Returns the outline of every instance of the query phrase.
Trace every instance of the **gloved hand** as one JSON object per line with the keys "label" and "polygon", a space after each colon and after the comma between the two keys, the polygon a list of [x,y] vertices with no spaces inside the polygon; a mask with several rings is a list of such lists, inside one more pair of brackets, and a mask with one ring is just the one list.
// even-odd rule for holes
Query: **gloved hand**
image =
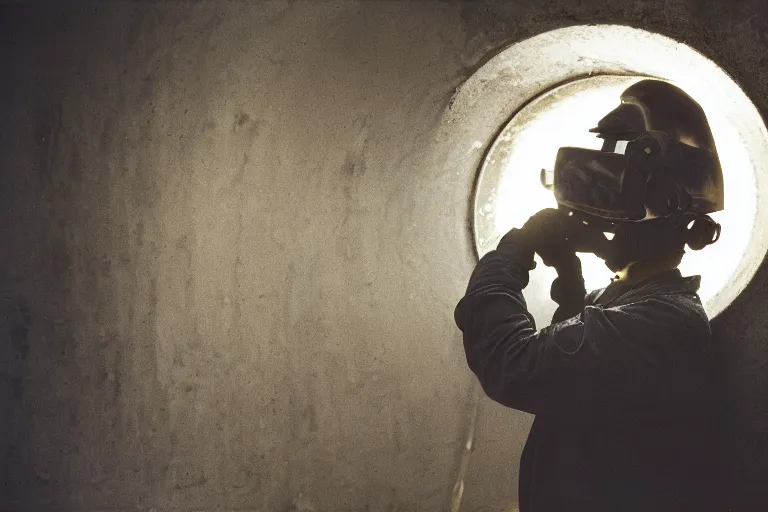
{"label": "gloved hand", "polygon": [[583,237],[586,230],[582,223],[561,210],[549,208],[542,210],[530,217],[521,230],[523,236],[534,250],[542,259],[545,265],[570,273],[576,270],[581,273],[580,264],[575,268],[578,259],[575,255],[577,242]]}
{"label": "gloved hand", "polygon": [[580,260],[576,254],[576,249],[585,237],[586,229],[583,223],[561,210],[545,209],[532,216],[524,225],[522,230],[546,266],[554,267],[558,275],[551,285],[550,296],[559,306],[552,319],[553,324],[573,317],[583,311],[586,292]]}
{"label": "gloved hand", "polygon": [[502,252],[524,263],[531,269],[535,267],[533,263],[533,252],[538,253],[546,266],[568,270],[574,265],[575,242],[582,237],[585,229],[582,223],[570,216],[565,211],[549,208],[540,211],[528,219],[521,229],[511,229],[501,240],[497,249]]}
{"label": "gloved hand", "polygon": [[570,216],[564,211],[550,208],[542,210],[531,217],[521,229],[513,229],[503,237],[498,250],[515,253],[531,260],[531,269],[535,266],[532,261],[534,252],[538,253],[545,265],[555,268],[558,274],[551,287],[551,298],[560,306],[553,317],[553,323],[575,316],[583,310],[584,298],[586,294],[580,261],[575,251],[587,233],[582,222]]}

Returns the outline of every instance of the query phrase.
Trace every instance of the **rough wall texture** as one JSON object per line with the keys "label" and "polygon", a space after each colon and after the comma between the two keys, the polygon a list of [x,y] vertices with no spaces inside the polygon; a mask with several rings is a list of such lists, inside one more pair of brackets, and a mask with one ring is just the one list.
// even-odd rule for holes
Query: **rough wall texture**
{"label": "rough wall texture", "polygon": [[[505,45],[546,30],[577,23],[615,22],[653,30],[686,42],[724,66],[764,112],[768,107],[768,12],[761,1],[518,1],[512,2],[281,2],[99,3],[82,7],[15,3],[0,7],[0,183],[2,355],[0,371],[2,488],[0,507],[15,510],[290,510],[446,510],[468,421],[471,383],[451,314],[473,265],[467,217],[472,171],[458,177],[445,172],[433,142],[453,91],[485,58]],[[717,450],[725,451],[733,510],[749,510],[768,501],[768,349],[765,344],[768,272],[763,271],[735,305],[713,324],[722,342],[728,436]],[[483,401],[462,510],[500,510],[516,503],[517,461],[530,418]]]}

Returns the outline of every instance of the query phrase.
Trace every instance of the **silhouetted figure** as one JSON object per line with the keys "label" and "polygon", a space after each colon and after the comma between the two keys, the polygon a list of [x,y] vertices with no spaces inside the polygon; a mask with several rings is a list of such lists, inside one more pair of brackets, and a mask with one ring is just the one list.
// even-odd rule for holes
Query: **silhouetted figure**
{"label": "silhouetted figure", "polygon": [[[623,93],[621,106],[605,117],[594,131],[605,141],[601,151],[561,147],[551,185],[560,206],[537,213],[521,228],[507,232],[496,249],[482,257],[455,312],[456,323],[463,332],[467,362],[491,400],[536,416],[520,463],[520,511],[691,511],[718,510],[717,446],[713,398],[713,345],[709,322],[698,295],[700,277],[683,277],[677,268],[687,246],[697,251],[718,240],[720,228],[707,214],[723,209],[723,177],[713,139],[703,109],[683,91],[665,82],[646,79]],[[550,293],[559,306],[551,325],[538,331],[522,294],[534,265],[534,252],[559,273]],[[594,252],[617,274],[608,287],[586,296],[577,252]]]}

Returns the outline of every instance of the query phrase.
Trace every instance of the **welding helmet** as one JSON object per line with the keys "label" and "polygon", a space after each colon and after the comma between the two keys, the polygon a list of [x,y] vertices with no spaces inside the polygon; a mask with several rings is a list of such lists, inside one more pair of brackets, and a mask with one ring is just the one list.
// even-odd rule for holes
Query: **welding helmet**
{"label": "welding helmet", "polygon": [[707,215],[724,209],[723,176],[715,144],[705,113],[699,104],[678,87],[660,80],[642,80],[622,93],[620,106],[603,118],[591,131],[604,141],[601,151],[567,146],[559,149],[553,174],[542,170],[542,183],[553,191],[560,207],[603,222],[603,229],[609,230],[617,224],[642,222],[654,218],[675,216],[683,218],[701,236],[689,238],[694,249],[700,249],[719,238],[720,227]]}

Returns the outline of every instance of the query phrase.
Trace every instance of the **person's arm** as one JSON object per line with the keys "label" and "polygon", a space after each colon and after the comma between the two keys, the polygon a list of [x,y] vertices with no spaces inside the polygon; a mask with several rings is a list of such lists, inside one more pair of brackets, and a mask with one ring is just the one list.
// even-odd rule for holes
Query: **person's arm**
{"label": "person's arm", "polygon": [[537,331],[533,318],[528,311],[522,291],[528,283],[528,274],[533,265],[533,254],[519,238],[506,236],[506,243],[483,257],[473,272],[466,294],[455,310],[455,322],[463,332],[466,357],[469,366],[490,398],[504,405],[534,414],[563,414],[626,408],[656,407],[665,400],[675,401],[674,394],[686,387],[677,380],[685,378],[685,363],[678,367],[670,366],[679,347],[668,342],[691,334],[675,305],[661,298],[610,308],[587,306],[579,315]]}
{"label": "person's arm", "polygon": [[555,268],[558,274],[551,286],[550,297],[558,306],[550,323],[555,324],[580,314],[585,306],[587,297],[580,259],[574,252],[565,252],[561,260]]}

